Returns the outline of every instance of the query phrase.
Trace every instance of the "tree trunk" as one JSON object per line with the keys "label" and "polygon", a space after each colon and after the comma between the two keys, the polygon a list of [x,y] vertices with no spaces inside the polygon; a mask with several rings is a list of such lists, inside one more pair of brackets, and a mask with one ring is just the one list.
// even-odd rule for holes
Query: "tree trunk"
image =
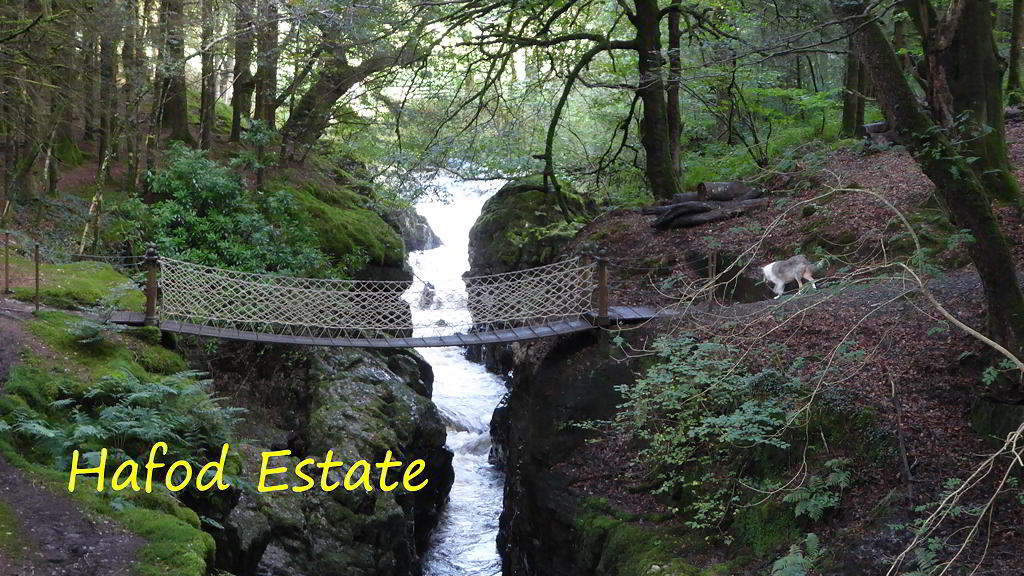
{"label": "tree trunk", "polygon": [[297,159],[301,156],[301,152],[314,144],[328,127],[335,102],[369,74],[364,71],[364,66],[350,67],[343,60],[331,59],[324,63],[324,67],[311,87],[302,95],[281,131],[285,156],[293,160]]}
{"label": "tree trunk", "polygon": [[200,148],[208,150],[212,147],[213,126],[215,119],[215,112],[217,72],[214,65],[213,43],[214,25],[214,17],[213,0],[202,0],[201,13],[201,70],[200,127]]}
{"label": "tree trunk", "polygon": [[82,67],[82,81],[81,86],[82,96],[83,140],[92,141],[97,135],[95,107],[97,95],[97,79],[98,75],[97,50],[97,36],[94,22],[86,22],[83,27],[81,46]]}
{"label": "tree trunk", "polygon": [[[60,36],[65,40],[57,42],[54,48],[56,52],[57,64],[54,68],[52,84],[58,88],[52,108],[55,114],[59,114],[58,126],[55,138],[55,147],[59,150],[70,153],[74,148],[74,130],[76,97],[78,93],[77,78],[78,80],[77,68],[74,64],[75,60],[75,45],[70,40],[76,37],[76,19],[69,12],[61,18],[58,29]],[[55,10],[63,10],[68,8],[67,3],[62,1],[55,5]]]}
{"label": "tree trunk", "polygon": [[259,11],[259,25],[257,37],[257,46],[258,62],[256,76],[255,101],[255,117],[264,123],[271,129],[276,129],[277,68],[279,44],[279,29],[277,0],[261,0]]}
{"label": "tree trunk", "polygon": [[114,140],[114,128],[118,108],[117,73],[117,53],[116,49],[121,33],[120,27],[122,20],[120,11],[114,6],[114,0],[105,0],[101,7],[101,11],[104,28],[100,35],[99,137],[97,181],[103,181],[109,174],[110,163],[105,159],[113,155],[116,144]]}
{"label": "tree trunk", "polygon": [[[680,105],[680,84],[682,80],[680,12],[673,10],[668,14],[669,50],[669,79],[667,91],[667,107],[669,143],[672,165],[677,179],[682,178],[683,170],[681,157],[682,149],[681,139],[683,126]],[[680,6],[681,0],[673,0],[672,6]]]}
{"label": "tree trunk", "polygon": [[254,7],[253,0],[238,0],[234,27],[235,31],[233,75],[234,79],[232,101],[232,124],[230,140],[236,142],[240,139],[242,119],[251,117],[252,95],[254,88],[254,80],[251,69],[254,42],[253,29]]}
{"label": "tree trunk", "polygon": [[1013,0],[1011,22],[1011,35],[1009,51],[1009,59],[1006,90],[1009,105],[1020,105],[1024,99],[1020,93],[1021,89],[1020,66],[1021,44],[1024,39],[1024,0]]}
{"label": "tree trunk", "polygon": [[163,26],[165,38],[165,45],[163,53],[165,69],[163,92],[162,125],[170,130],[170,139],[182,141],[189,145],[194,145],[195,141],[189,129],[188,121],[184,26],[183,0],[163,0]]}
{"label": "tree trunk", "polygon": [[870,19],[864,1],[832,0],[833,9],[853,38],[875,89],[880,104],[890,125],[899,133],[923,171],[935,185],[937,194],[955,227],[968,229],[975,240],[968,244],[968,251],[979,273],[984,289],[988,313],[988,329],[992,338],[1017,355],[1024,351],[1024,299],[1007,241],[992,211],[983,183],[965,157],[922,110],[899,67],[896,55],[876,20]]}
{"label": "tree trunk", "polygon": [[843,107],[841,127],[841,135],[848,137],[854,137],[857,133],[859,127],[863,122],[863,115],[858,122],[858,110],[863,110],[861,103],[863,99],[860,92],[860,81],[862,77],[861,66],[852,39],[847,48],[843,100]]}
{"label": "tree trunk", "polygon": [[643,104],[643,114],[641,124],[641,139],[646,155],[646,173],[652,192],[656,197],[669,198],[680,191],[669,144],[666,94],[661,69],[659,9],[657,0],[634,0],[636,10],[635,21],[640,84],[637,90]]}
{"label": "tree trunk", "polygon": [[1006,201],[1017,202],[1020,196],[1019,189],[1008,159],[1005,137],[1004,108],[1002,96],[1002,64],[993,35],[993,20],[988,0],[954,0],[954,6],[960,10],[950,10],[951,17],[940,27],[939,38],[936,44],[938,59],[944,74],[936,77],[937,82],[944,82],[952,97],[954,118],[965,118],[963,124],[957,127],[960,139],[966,142],[966,153],[979,159],[973,165],[990,195]]}
{"label": "tree trunk", "polygon": [[927,64],[927,98],[932,115],[941,126],[957,133],[958,140],[965,142],[964,153],[977,159],[972,165],[990,195],[1011,202],[1019,202],[1019,188],[1010,168],[1005,141],[1005,128],[1002,95],[1002,63],[993,36],[993,20],[988,0],[952,0],[943,20],[939,22],[934,7],[927,0],[903,0],[902,6],[910,15],[922,40]]}
{"label": "tree trunk", "polygon": [[137,188],[139,175],[139,153],[141,148],[139,114],[140,102],[139,94],[145,93],[145,82],[146,76],[143,70],[143,51],[138,49],[139,43],[139,9],[138,0],[124,0],[125,16],[124,39],[121,56],[124,73],[124,85],[123,89],[125,106],[122,121],[124,129],[127,156],[126,175],[126,184],[133,193]]}

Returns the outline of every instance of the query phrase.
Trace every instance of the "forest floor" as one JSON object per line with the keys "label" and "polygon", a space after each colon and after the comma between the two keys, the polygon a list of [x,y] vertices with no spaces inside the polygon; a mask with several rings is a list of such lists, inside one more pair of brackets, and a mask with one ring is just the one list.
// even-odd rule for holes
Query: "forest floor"
{"label": "forest floor", "polygon": [[[915,285],[898,278],[894,269],[879,266],[908,255],[894,250],[894,213],[873,195],[852,193],[824,201],[815,199],[835,188],[865,188],[880,194],[924,229],[942,222],[919,216],[929,208],[932,186],[905,151],[889,150],[866,155],[843,148],[802,173],[776,177],[766,197],[772,199],[768,208],[730,220],[691,229],[656,231],[648,225],[653,218],[631,209],[612,212],[591,223],[576,240],[577,248],[598,246],[608,254],[613,303],[669,305],[686,291],[681,286],[707,277],[707,253],[738,255],[757,245],[735,301],[698,302],[680,319],[659,319],[637,328],[629,342],[649,343],[661,335],[689,333],[726,342],[738,353],[745,370],[787,369],[797,362],[808,362],[799,377],[819,395],[836,398],[873,418],[881,433],[894,437],[906,457],[858,463],[853,486],[844,492],[841,509],[814,531],[848,563],[898,555],[909,537],[879,524],[880,509],[903,524],[919,516],[919,507],[936,502],[951,479],[963,478],[982,465],[996,443],[975,427],[977,399],[987,394],[981,375],[990,362],[981,343],[941,317]],[[636,447],[618,435],[588,444],[564,464],[582,493],[607,500],[620,510],[642,515],[664,513],[664,505],[648,494],[649,472],[635,462]],[[936,299],[963,323],[984,331],[983,295],[978,275],[965,262],[962,246],[945,242],[937,231],[932,257],[944,271],[933,275],[927,286]],[[978,546],[969,549],[963,567],[985,557],[978,574],[1024,574],[1018,555],[1024,547],[1024,502],[1014,491],[1000,503]],[[773,300],[756,266],[803,251],[812,258],[808,245],[821,245],[823,237],[842,253],[817,289]],[[1013,208],[996,208],[1020,268],[1024,269],[1024,223]],[[1007,126],[1014,161],[1024,162],[1024,123]],[[992,472],[964,502],[982,504],[991,494],[1000,472]],[[940,534],[948,536],[977,518],[970,516],[954,519]],[[864,352],[857,360],[842,360],[844,341]],[[857,447],[825,445],[831,457],[846,456]],[[827,378],[819,377],[821,365],[833,363]],[[650,353],[642,348],[622,351],[631,355]],[[900,505],[890,510],[894,496]],[[707,558],[709,565],[724,558]]]}
{"label": "forest floor", "polygon": [[[57,494],[28,472],[17,469],[0,457],[0,574],[26,576],[118,576],[132,573],[137,551],[143,540],[124,530],[113,520],[86,512],[66,494]],[[22,322],[31,316],[26,306],[20,303],[0,299],[0,392],[2,392],[12,366],[19,360],[22,350],[27,346],[37,355],[48,353],[44,345],[22,329]]]}

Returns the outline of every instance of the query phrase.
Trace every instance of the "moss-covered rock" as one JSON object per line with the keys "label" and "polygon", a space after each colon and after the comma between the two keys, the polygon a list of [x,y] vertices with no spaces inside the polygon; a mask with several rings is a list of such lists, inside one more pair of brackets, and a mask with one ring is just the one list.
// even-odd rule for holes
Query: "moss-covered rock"
{"label": "moss-covered rock", "polygon": [[[477,220],[470,233],[469,250],[471,274],[495,273],[532,267],[549,263],[560,255],[576,229],[565,222],[556,198],[545,190],[541,176],[536,175],[510,181],[485,203]],[[584,203],[571,192],[565,192],[571,210],[576,213],[584,213]]]}
{"label": "moss-covered rock", "polygon": [[[351,349],[311,352],[306,365],[293,371],[297,376],[287,387],[300,391],[300,406],[287,408],[297,427],[287,434],[291,455],[277,458],[272,465],[289,467],[289,472],[274,478],[274,483],[301,484],[291,471],[306,456],[322,461],[328,449],[344,465],[329,472],[328,481],[340,481],[356,460],[380,461],[388,450],[402,463],[422,458],[426,463],[427,488],[411,493],[400,488],[392,492],[337,489],[329,493],[316,489],[301,493],[277,492],[267,494],[245,493],[223,524],[221,566],[241,574],[257,572],[294,575],[401,576],[418,573],[418,561],[453,481],[450,452],[445,448],[445,427],[428,394],[433,375],[414,354],[402,352],[380,353]],[[250,483],[257,483],[261,451],[270,449],[247,444],[240,448],[245,476]],[[379,471],[375,470],[373,484],[377,486]]]}
{"label": "moss-covered rock", "polygon": [[367,207],[365,198],[344,188],[326,190],[308,185],[303,188],[290,190],[311,218],[311,223],[318,236],[323,251],[338,261],[348,261],[361,255],[365,257],[369,265],[385,267],[403,268],[405,256],[402,239],[393,227],[374,211]]}

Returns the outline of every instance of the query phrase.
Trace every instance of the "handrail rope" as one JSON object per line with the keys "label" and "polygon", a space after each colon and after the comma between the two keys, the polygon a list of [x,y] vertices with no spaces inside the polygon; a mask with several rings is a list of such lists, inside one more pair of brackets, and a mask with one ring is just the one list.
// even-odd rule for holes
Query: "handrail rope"
{"label": "handrail rope", "polygon": [[[202,273],[211,274],[215,271],[231,275],[234,280],[246,281],[240,277],[247,277],[257,279],[266,279],[276,281],[282,280],[292,282],[304,281],[328,284],[357,284],[361,283],[383,285],[410,285],[416,283],[411,280],[368,280],[300,277],[269,273],[258,273],[241,271],[201,264],[160,256],[160,262],[189,267],[195,269],[203,269]],[[573,257],[550,264],[521,270],[500,273],[449,279],[453,282],[462,282],[468,284],[475,281],[496,279],[535,273],[539,277],[545,271],[579,262],[579,257]],[[582,270],[592,268],[595,264],[587,264],[569,268],[563,268],[562,271]],[[433,280],[428,281],[420,279],[424,284],[438,282]],[[256,284],[264,284],[253,280],[248,280]],[[442,278],[441,283],[448,280]],[[525,281],[527,278],[518,281]]]}

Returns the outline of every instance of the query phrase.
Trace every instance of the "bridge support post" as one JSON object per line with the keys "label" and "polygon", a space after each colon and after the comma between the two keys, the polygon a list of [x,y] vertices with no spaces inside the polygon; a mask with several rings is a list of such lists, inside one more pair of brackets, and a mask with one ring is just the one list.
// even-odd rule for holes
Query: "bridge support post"
{"label": "bridge support post", "polygon": [[159,257],[155,247],[151,246],[147,250],[145,254],[146,281],[145,294],[146,299],[144,325],[149,326],[154,326],[159,324],[159,319],[157,313],[157,307],[158,287],[157,276],[159,269]]}
{"label": "bridge support post", "polygon": [[9,258],[10,244],[10,232],[6,231],[4,233],[4,261],[3,265],[4,269],[4,275],[3,290],[0,295],[7,295],[10,291],[10,280],[9,282],[10,274]]}
{"label": "bridge support post", "polygon": [[599,326],[606,326],[610,324],[609,315],[609,296],[608,283],[607,258],[603,252],[598,254],[596,261],[597,289],[597,308],[596,324]]}
{"label": "bridge support post", "polygon": [[40,308],[40,246],[37,241],[34,246],[34,260],[35,280],[34,303],[35,312],[38,312]]}

